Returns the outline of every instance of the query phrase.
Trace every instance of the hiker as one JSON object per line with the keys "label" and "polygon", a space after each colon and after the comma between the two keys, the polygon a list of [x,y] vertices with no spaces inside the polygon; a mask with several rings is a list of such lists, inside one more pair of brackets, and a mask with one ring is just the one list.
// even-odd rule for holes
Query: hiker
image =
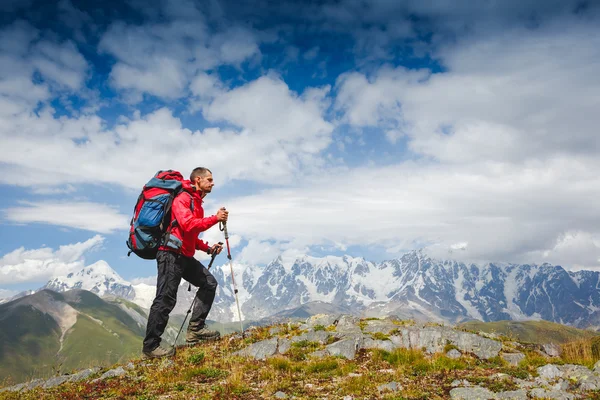
{"label": "hiker", "polygon": [[160,345],[162,335],[167,325],[170,313],[176,304],[178,288],[182,278],[198,288],[186,336],[186,343],[191,344],[204,340],[216,340],[220,338],[220,332],[206,328],[205,322],[214,300],[217,286],[217,281],[207,268],[194,258],[195,250],[205,251],[209,254],[219,254],[223,248],[221,244],[209,245],[198,238],[199,234],[220,222],[226,223],[229,213],[222,207],[216,214],[205,218],[202,203],[204,197],[211,192],[214,185],[212,173],[208,168],[198,167],[191,172],[190,181],[184,180],[182,190],[173,201],[171,213],[173,224],[167,239],[159,249],[156,257],[158,270],[156,295],[151,307],[147,324],[146,334],[143,344],[143,354],[145,358],[163,357],[173,355],[175,351],[174,346],[164,347]]}

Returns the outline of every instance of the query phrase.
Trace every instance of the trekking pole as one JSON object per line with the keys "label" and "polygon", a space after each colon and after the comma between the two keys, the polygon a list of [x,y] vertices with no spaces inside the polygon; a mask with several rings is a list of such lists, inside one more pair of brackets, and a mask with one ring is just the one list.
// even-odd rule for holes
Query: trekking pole
{"label": "trekking pole", "polygon": [[[196,300],[196,296],[194,296],[194,298],[191,304],[189,309],[188,309],[183,322],[178,333],[174,342],[174,346],[175,346],[179,336],[187,319],[187,318],[191,311]],[[207,268],[209,271],[217,255],[216,253],[215,253],[211,255],[211,259]],[[192,290],[191,289],[191,284],[189,284],[188,291]],[[219,242],[219,246],[220,245],[224,244],[221,242]]]}
{"label": "trekking pole", "polygon": [[219,229],[224,232],[224,234],[228,252],[227,257],[229,260],[231,275],[237,307],[242,337],[244,337],[244,332],[239,302],[237,292],[238,294],[238,290],[235,282],[233,269],[232,262],[232,258],[230,250],[229,239],[226,222],[220,222],[220,226]]}

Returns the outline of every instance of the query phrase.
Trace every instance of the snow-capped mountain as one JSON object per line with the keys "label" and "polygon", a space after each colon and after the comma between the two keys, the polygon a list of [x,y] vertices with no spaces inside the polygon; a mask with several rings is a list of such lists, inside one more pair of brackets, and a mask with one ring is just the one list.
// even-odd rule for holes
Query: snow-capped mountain
{"label": "snow-capped mountain", "polygon": [[[471,319],[490,321],[510,319],[514,320],[541,319],[582,327],[600,326],[600,273],[589,271],[568,272],[561,267],[548,264],[528,265],[488,263],[484,265],[466,264],[449,260],[438,261],[430,258],[420,251],[413,251],[400,258],[375,264],[360,258],[347,257],[301,258],[289,263],[278,258],[263,269],[254,267],[243,269],[239,265],[234,273],[238,283],[242,313],[245,318],[255,320],[310,302],[320,301],[342,306],[359,314],[376,316],[393,314],[404,317],[453,322]],[[211,315],[212,319],[238,320],[228,269],[219,269],[213,272],[221,284]]]}
{"label": "snow-capped mountain", "polygon": [[[295,260],[276,259],[265,267],[235,263],[233,267],[243,319],[256,320],[268,317],[286,310],[298,308],[308,303],[333,305],[362,315],[377,316],[394,314],[401,317],[453,322],[471,319],[490,321],[508,319],[543,319],[583,327],[600,325],[600,273],[590,271],[568,272],[561,267],[547,264],[535,265],[500,264],[471,265],[449,260],[433,260],[420,251],[413,251],[398,259],[375,263],[360,258],[331,256],[320,258],[306,256]],[[122,279],[105,263],[99,262],[75,274],[52,280],[46,287],[55,290],[62,291],[72,288],[83,288],[102,295],[110,294],[129,299],[145,308],[149,308],[154,296],[155,286],[142,284],[132,285]],[[238,316],[232,284],[229,264],[215,266],[211,271],[220,283],[209,318],[218,321],[238,321]],[[182,280],[174,313],[185,313],[191,304],[196,288],[188,291],[188,283]]]}
{"label": "snow-capped mountain", "polygon": [[72,289],[82,289],[90,291],[100,296],[104,296],[110,294],[130,300],[135,299],[135,292],[133,286],[116,273],[105,261],[101,260],[93,264],[84,268],[78,272],[69,274],[65,276],[56,277],[48,282],[43,288],[48,289],[58,292],[63,292]]}

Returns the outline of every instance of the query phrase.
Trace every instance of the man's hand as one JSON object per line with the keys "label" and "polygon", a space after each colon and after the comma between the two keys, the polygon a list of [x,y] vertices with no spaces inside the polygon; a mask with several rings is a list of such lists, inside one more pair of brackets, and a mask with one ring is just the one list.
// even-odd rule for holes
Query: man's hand
{"label": "man's hand", "polygon": [[228,211],[224,208],[226,207],[222,207],[216,214],[217,220],[220,222],[227,222],[228,216]]}
{"label": "man's hand", "polygon": [[217,243],[210,247],[208,253],[212,255],[219,254],[220,254],[223,248],[222,243]]}

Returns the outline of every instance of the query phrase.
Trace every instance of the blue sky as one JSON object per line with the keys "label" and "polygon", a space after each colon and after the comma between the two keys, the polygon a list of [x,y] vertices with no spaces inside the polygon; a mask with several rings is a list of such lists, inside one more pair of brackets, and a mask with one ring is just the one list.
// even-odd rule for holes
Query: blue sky
{"label": "blue sky", "polygon": [[[242,263],[263,265],[280,255],[292,259],[299,255],[349,254],[375,261],[397,257],[407,251],[423,247],[432,256],[478,262],[554,263],[573,269],[600,268],[599,136],[600,76],[600,9],[598,1],[441,1],[428,5],[418,1],[370,1],[346,0],[330,2],[137,1],[109,2],[13,0],[0,4],[0,237],[0,296],[40,286],[50,278],[104,259],[128,281],[155,274],[155,264],[126,256],[125,239],[132,208],[141,187],[159,169],[178,169],[186,175],[197,165],[211,168],[217,185],[204,206],[208,215],[225,205],[229,210],[234,259]],[[203,235],[210,243],[223,238],[216,227]]]}

